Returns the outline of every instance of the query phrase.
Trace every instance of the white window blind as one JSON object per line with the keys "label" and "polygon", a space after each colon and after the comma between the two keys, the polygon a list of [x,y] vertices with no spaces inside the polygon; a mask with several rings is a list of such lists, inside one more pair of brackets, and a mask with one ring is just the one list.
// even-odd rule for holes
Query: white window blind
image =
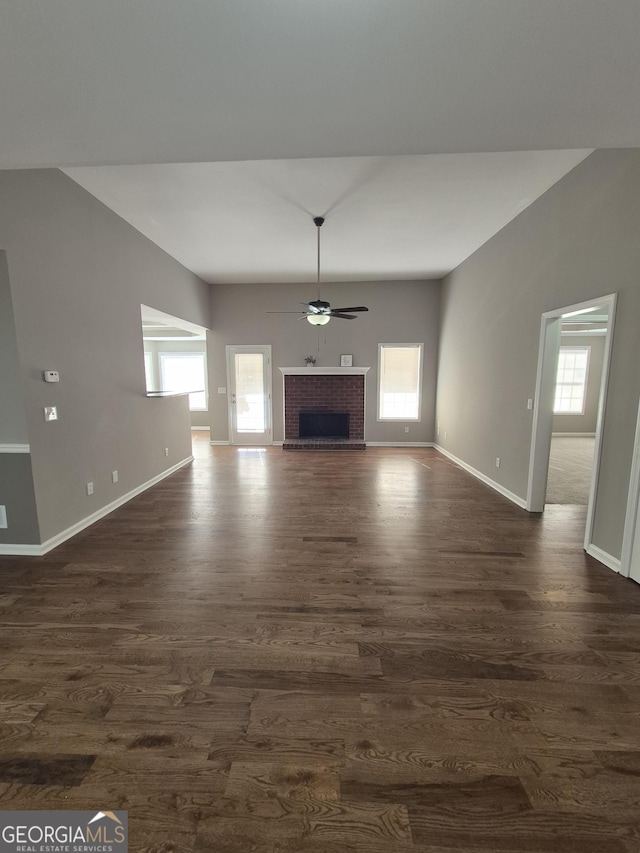
{"label": "white window blind", "polygon": [[422,355],[422,344],[379,344],[379,404],[378,419],[383,420],[420,420],[420,394]]}
{"label": "white window blind", "polygon": [[587,377],[590,347],[561,347],[559,351],[558,368],[555,395],[554,412],[560,414],[584,414],[584,408]]}
{"label": "white window blind", "polygon": [[162,390],[170,392],[195,392],[189,394],[190,410],[206,410],[206,381],[205,358],[204,353],[174,353],[160,352],[160,362],[162,385]]}

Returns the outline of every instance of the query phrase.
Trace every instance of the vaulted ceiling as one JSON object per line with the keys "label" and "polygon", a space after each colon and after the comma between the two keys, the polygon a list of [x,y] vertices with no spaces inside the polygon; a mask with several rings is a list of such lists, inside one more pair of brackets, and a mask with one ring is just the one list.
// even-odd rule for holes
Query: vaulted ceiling
{"label": "vaulted ceiling", "polygon": [[631,0],[409,0],[241,0],[102,0],[4,0],[0,14],[0,168],[60,167],[178,259],[210,281],[302,280],[315,274],[313,215],[326,214],[326,274],[332,278],[355,279],[439,276],[451,269],[596,147],[640,147],[640,4]]}

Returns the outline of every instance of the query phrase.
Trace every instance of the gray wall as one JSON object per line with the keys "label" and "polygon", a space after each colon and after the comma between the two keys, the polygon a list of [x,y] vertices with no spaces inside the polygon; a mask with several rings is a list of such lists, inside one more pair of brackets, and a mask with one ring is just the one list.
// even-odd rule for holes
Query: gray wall
{"label": "gray wall", "polygon": [[17,343],[14,324],[12,299],[7,265],[6,252],[0,250],[0,424],[0,444],[28,444],[28,435],[21,386]]}
{"label": "gray wall", "polygon": [[564,347],[590,347],[584,410],[584,414],[568,414],[554,415],[553,422],[553,433],[595,433],[596,427],[605,343],[605,337],[592,335],[585,336],[575,335],[562,335],[560,345]]}
{"label": "gray wall", "polygon": [[[58,170],[0,171],[0,249],[6,251],[11,285],[21,371],[21,380],[32,459],[35,492],[42,541],[49,539],[190,455],[190,420],[186,398],[146,399],[140,314],[141,303],[205,326],[210,316],[210,288]],[[40,377],[43,369],[59,369],[61,383],[47,386]],[[43,406],[58,405],[59,421],[44,423]],[[85,486],[90,479],[95,485],[94,495],[87,497]],[[120,482],[111,484],[111,470],[119,470]]]}
{"label": "gray wall", "polygon": [[[13,305],[6,256],[6,252],[0,250],[0,444],[15,444],[28,445],[29,441],[21,387],[21,377],[13,314]],[[0,544],[35,544],[39,542],[39,531],[30,454],[0,451],[0,504],[6,508],[8,528],[0,528]]]}
{"label": "gray wall", "polygon": [[[527,398],[534,396],[541,313],[617,291],[618,296],[608,400],[604,424],[602,463],[595,513],[593,543],[618,559],[620,555],[640,384],[637,322],[640,317],[640,150],[611,150],[593,153],[446,278],[443,289],[437,419],[440,423],[440,442],[444,448],[521,497],[526,497],[532,414],[526,407]],[[495,469],[495,456],[502,458],[502,468]]]}
{"label": "gray wall", "polygon": [[[217,394],[217,387],[227,385],[225,345],[272,345],[274,441],[283,441],[283,379],[278,367],[304,366],[304,355],[315,354],[318,366],[339,366],[341,354],[353,354],[353,366],[371,366],[367,377],[365,437],[370,442],[433,442],[438,339],[440,283],[433,281],[372,282],[328,283],[322,285],[322,297],[336,307],[365,305],[370,309],[355,320],[332,319],[325,327],[315,327],[291,314],[268,314],[269,311],[302,312],[304,303],[315,296],[315,284],[280,284],[214,285],[212,289],[212,316],[208,344],[210,395],[211,440],[228,441],[227,397]],[[378,343],[400,343],[424,342],[424,354],[421,423],[409,422],[409,435],[404,432],[405,423],[378,423],[376,414]]]}
{"label": "gray wall", "polygon": [[0,544],[19,544],[34,545],[40,542],[39,529],[32,474],[31,455],[27,453],[0,453],[0,504],[6,507],[8,528],[0,528]]}

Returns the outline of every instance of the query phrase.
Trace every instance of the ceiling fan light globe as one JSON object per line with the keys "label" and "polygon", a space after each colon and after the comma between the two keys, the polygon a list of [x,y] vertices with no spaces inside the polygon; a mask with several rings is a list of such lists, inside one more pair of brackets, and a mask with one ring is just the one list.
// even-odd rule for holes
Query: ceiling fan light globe
{"label": "ceiling fan light globe", "polygon": [[307,316],[307,320],[310,324],[319,326],[327,324],[330,320],[330,316],[323,314],[311,314]]}

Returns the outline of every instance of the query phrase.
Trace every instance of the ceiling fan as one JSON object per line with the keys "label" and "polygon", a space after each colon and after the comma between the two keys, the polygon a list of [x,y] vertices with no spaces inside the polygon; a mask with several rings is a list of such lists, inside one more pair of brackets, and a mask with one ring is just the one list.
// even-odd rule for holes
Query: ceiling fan
{"label": "ceiling fan", "polygon": [[349,307],[332,309],[329,302],[320,299],[320,229],[325,221],[323,217],[314,217],[313,221],[317,229],[317,298],[305,304],[307,310],[302,312],[266,312],[270,313],[301,313],[300,319],[306,318],[309,323],[319,326],[328,323],[332,317],[344,319],[356,319],[356,312],[367,312],[368,308],[364,306]]}

